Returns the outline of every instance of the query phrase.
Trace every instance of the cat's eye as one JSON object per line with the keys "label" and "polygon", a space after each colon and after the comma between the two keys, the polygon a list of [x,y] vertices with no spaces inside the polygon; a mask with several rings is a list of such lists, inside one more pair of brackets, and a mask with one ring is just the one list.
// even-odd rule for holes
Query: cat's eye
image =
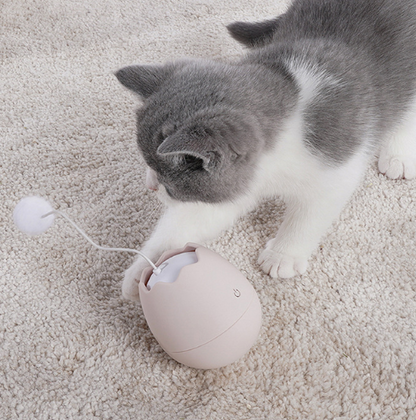
{"label": "cat's eye", "polygon": [[203,160],[200,158],[196,157],[192,155],[184,155],[183,158],[184,166],[185,164],[187,168],[194,170],[198,170],[203,169]]}
{"label": "cat's eye", "polygon": [[160,132],[158,136],[158,139],[160,145],[168,136],[164,133],[164,132]]}

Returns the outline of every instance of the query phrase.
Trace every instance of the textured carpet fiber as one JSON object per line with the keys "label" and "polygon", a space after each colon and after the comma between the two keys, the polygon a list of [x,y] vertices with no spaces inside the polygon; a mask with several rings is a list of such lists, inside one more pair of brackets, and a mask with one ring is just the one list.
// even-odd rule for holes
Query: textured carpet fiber
{"label": "textured carpet fiber", "polygon": [[0,126],[0,419],[319,419],[416,419],[416,182],[392,181],[377,173],[375,163],[368,171],[364,182],[312,258],[309,273],[290,281],[276,281],[264,275],[255,262],[259,251],[281,222],[284,208],[278,199],[265,203],[209,245],[242,270],[258,292],[263,310],[263,325],[258,342],[243,359],[227,367],[211,371],[199,371],[180,365],[167,357],[148,330],[140,305],[122,300],[120,290],[122,275],[133,259],[130,255],[103,253],[92,248],[60,218],[43,236],[29,238],[18,232],[12,224],[11,211],[22,196],[40,194],[76,220],[101,245],[138,248],[149,235],[163,208],[144,187],[144,166],[135,144],[134,97],[119,85],[112,72],[131,63],[153,63],[188,56],[224,59],[237,57],[243,50],[227,35],[224,25],[235,20],[257,20],[274,16],[285,9],[285,0],[240,1],[218,0],[161,0],[150,2],[127,0],[2,0],[0,18],[1,99]]}

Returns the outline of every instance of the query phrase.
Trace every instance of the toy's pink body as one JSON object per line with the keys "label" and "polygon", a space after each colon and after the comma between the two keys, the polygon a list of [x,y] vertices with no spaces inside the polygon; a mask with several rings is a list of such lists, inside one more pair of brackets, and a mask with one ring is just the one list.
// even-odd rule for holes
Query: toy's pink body
{"label": "toy's pink body", "polygon": [[165,252],[156,264],[158,266],[171,257],[184,252],[195,251],[198,258],[197,263],[183,267],[176,281],[172,283],[157,283],[148,291],[146,284],[152,273],[152,267],[144,270],[139,285],[140,298],[145,317],[152,332],[164,350],[173,358],[179,362],[192,367],[204,369],[217,368],[231,363],[242,357],[256,341],[261,327],[261,306],[255,290],[243,275],[229,262],[217,254],[199,245],[189,243],[184,248]]}

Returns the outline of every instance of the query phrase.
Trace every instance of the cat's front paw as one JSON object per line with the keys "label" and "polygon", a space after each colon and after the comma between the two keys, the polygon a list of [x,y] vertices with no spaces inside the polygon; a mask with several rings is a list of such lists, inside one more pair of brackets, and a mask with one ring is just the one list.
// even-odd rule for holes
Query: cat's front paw
{"label": "cat's front paw", "polygon": [[141,277],[142,271],[150,265],[144,260],[140,258],[131,265],[125,272],[124,279],[122,285],[122,294],[125,299],[133,301],[139,301],[139,282]]}
{"label": "cat's front paw", "polygon": [[381,152],[378,164],[379,171],[384,174],[389,178],[394,179],[412,179],[416,177],[416,156],[413,156],[412,153],[404,154],[395,154],[386,149]]}
{"label": "cat's front paw", "polygon": [[287,254],[276,249],[276,240],[274,239],[269,241],[265,249],[260,254],[258,261],[259,264],[265,273],[269,275],[273,278],[289,278],[306,273],[308,262],[307,258]]}

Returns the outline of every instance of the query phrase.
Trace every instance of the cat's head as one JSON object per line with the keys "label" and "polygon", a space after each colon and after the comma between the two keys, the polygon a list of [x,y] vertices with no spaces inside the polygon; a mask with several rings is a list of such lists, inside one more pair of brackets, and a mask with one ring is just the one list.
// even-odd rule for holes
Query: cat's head
{"label": "cat's head", "polygon": [[252,178],[261,145],[261,129],[247,105],[247,94],[244,78],[239,81],[239,71],[237,66],[225,65],[195,61],[184,61],[179,63],[160,66],[132,66],[121,69],[116,74],[119,81],[142,98],[143,105],[137,112],[138,145],[147,164],[156,173],[159,183],[163,185],[171,198],[181,201],[198,201],[214,203],[231,200],[244,193]]}

